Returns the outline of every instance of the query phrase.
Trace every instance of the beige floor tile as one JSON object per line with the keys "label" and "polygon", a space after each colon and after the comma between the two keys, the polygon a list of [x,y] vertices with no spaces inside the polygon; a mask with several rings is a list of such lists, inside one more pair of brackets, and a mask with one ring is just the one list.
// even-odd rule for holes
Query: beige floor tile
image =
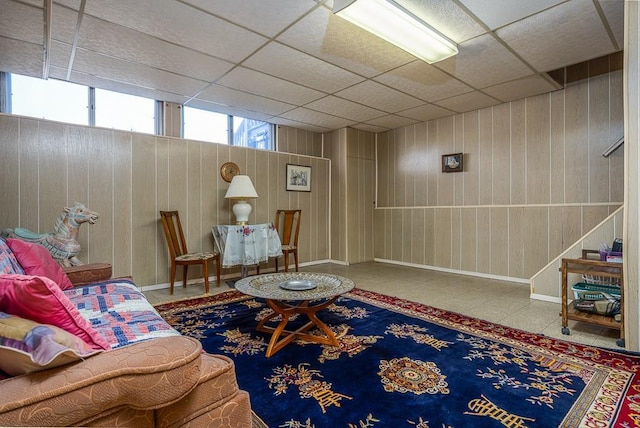
{"label": "beige floor tile", "polygon": [[[618,331],[588,324],[569,321],[570,335],[563,335],[561,329],[560,304],[530,299],[530,292],[528,284],[488,279],[375,262],[369,262],[348,266],[333,264],[326,264],[303,267],[301,271],[329,273],[344,276],[354,280],[356,287],[416,302],[519,329],[571,342],[620,350],[615,343],[619,336]],[[175,287],[174,295],[170,294],[168,289],[150,291],[145,293],[154,304],[204,295],[203,283],[188,285],[184,290],[180,284]],[[217,288],[213,282],[210,286],[210,294],[215,294],[232,289],[224,282]]]}

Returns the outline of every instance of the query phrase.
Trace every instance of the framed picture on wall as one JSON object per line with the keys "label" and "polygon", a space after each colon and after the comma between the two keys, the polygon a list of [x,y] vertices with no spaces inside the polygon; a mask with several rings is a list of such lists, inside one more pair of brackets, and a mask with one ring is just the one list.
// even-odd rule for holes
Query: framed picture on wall
{"label": "framed picture on wall", "polygon": [[463,153],[455,153],[453,154],[448,154],[442,155],[442,172],[448,173],[451,172],[463,172]]}
{"label": "framed picture on wall", "polygon": [[294,191],[311,192],[311,166],[306,166],[291,164],[286,164],[286,191]]}

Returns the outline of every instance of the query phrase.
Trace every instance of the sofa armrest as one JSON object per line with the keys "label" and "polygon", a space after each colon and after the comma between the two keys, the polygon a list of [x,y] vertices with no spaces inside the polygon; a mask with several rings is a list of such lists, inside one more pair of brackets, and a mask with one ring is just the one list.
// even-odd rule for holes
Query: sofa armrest
{"label": "sofa armrest", "polygon": [[105,263],[92,263],[83,265],[68,267],[64,267],[63,270],[67,275],[69,279],[74,286],[79,286],[88,284],[94,282],[110,279],[112,274],[112,268],[111,264]]}
{"label": "sofa armrest", "polygon": [[196,387],[200,376],[202,348],[197,340],[183,336],[177,336],[150,340],[95,355],[83,361],[52,369],[7,379],[0,381],[2,396],[0,403],[0,426],[28,425],[49,426],[77,426],[100,415],[125,407],[137,409],[155,409],[175,402]]}

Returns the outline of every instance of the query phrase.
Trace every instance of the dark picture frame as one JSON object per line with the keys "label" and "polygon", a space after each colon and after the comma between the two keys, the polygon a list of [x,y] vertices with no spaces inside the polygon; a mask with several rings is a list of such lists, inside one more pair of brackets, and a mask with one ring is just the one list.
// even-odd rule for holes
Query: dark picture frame
{"label": "dark picture frame", "polygon": [[311,180],[312,178],[311,173],[312,171],[310,166],[297,165],[293,164],[286,164],[286,190],[289,191],[311,192]]}
{"label": "dark picture frame", "polygon": [[463,153],[453,153],[449,154],[442,155],[442,172],[446,173],[455,172],[463,172]]}

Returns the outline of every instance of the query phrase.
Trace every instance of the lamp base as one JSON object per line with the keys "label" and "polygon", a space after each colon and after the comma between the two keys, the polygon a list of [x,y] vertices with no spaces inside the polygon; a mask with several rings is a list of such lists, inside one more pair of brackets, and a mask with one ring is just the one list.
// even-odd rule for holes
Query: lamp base
{"label": "lamp base", "polygon": [[236,218],[236,225],[244,225],[248,224],[248,219],[250,214],[252,210],[252,206],[248,202],[244,200],[239,200],[233,205],[232,210]]}

